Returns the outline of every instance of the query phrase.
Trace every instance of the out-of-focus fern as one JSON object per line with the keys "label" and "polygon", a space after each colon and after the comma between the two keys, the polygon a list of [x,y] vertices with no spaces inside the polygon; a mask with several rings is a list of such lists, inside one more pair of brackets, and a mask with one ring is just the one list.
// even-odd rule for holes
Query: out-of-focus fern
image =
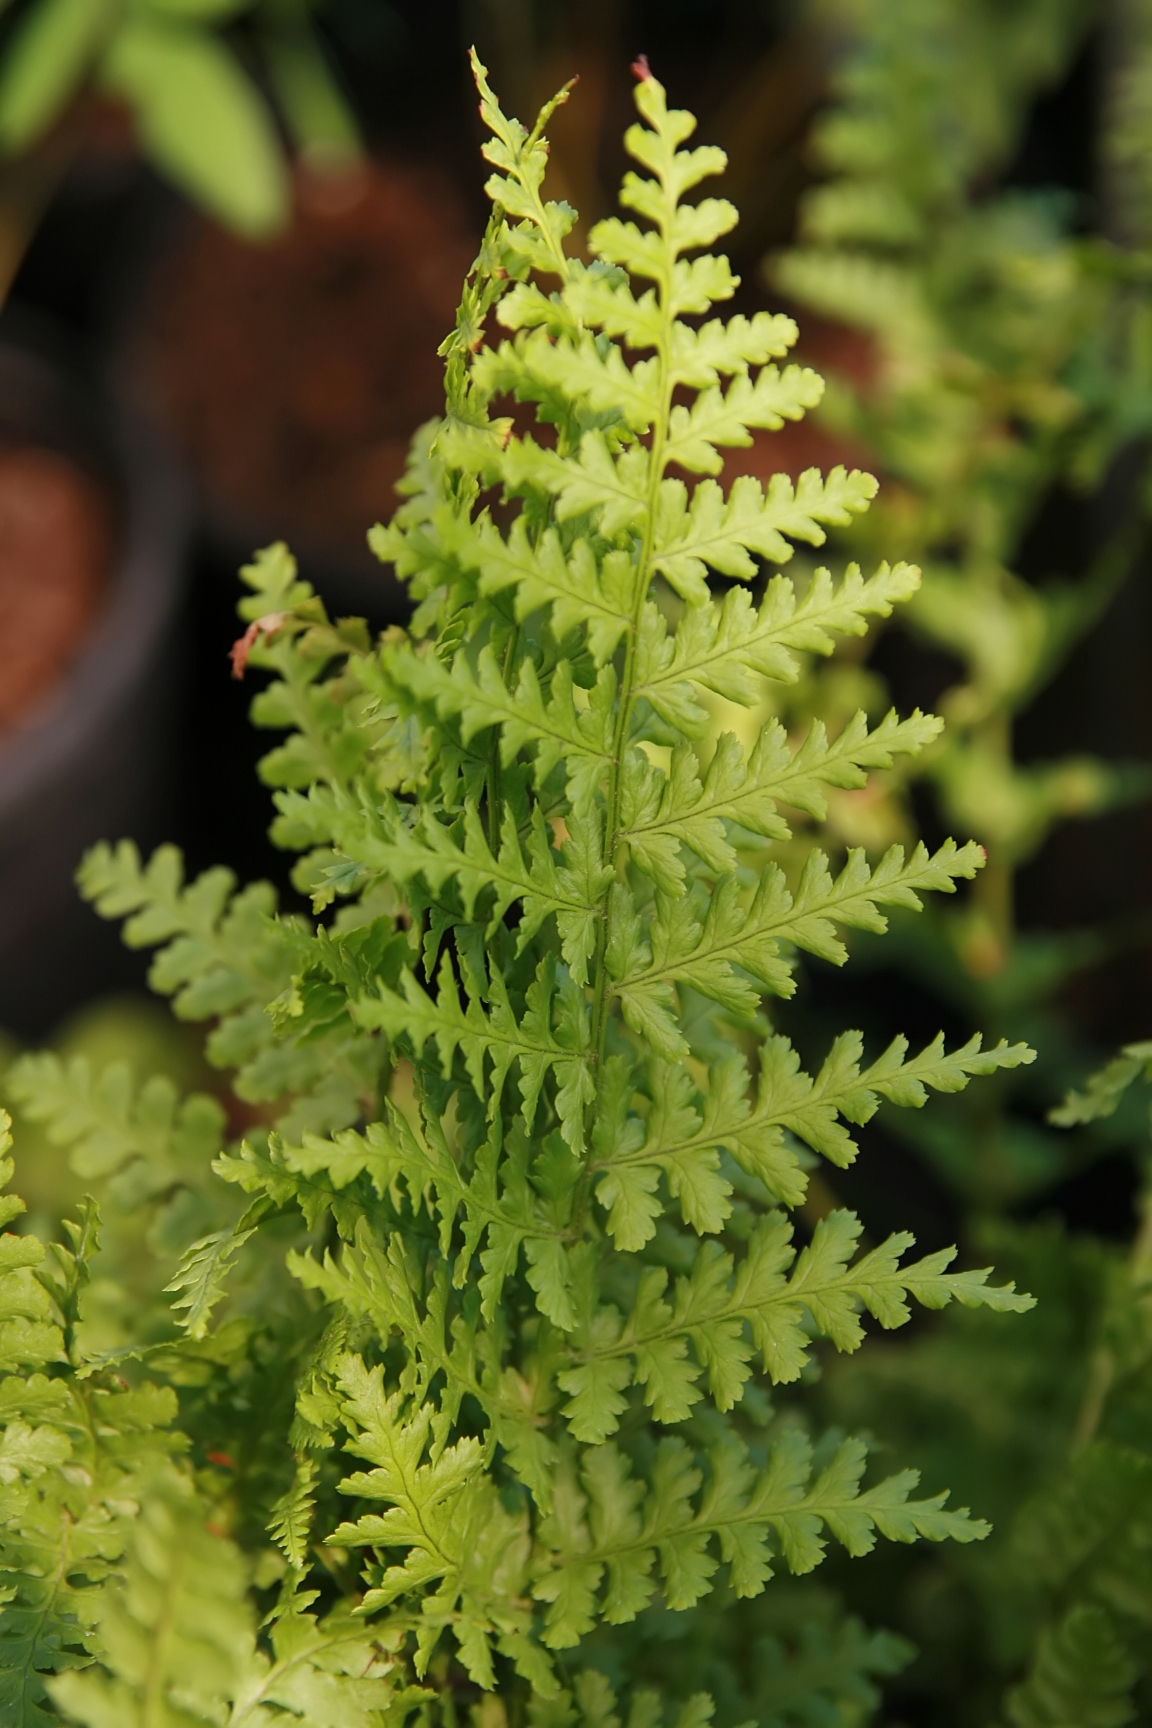
{"label": "out-of-focus fern", "polygon": [[[950,1314],[938,1331],[882,1359],[864,1357],[832,1375],[824,1396],[827,1415],[842,1422],[874,1421],[902,1450],[910,1447],[969,1490],[983,1482],[998,1528],[996,1543],[954,1552],[946,1569],[918,1568],[888,1586],[911,1602],[932,1602],[930,1610],[906,1614],[903,1624],[925,1647],[912,1683],[944,1721],[981,1713],[1025,1727],[1071,1721],[1126,1722],[1146,1713],[1150,1674],[1148,1626],[1152,1611],[1152,1453],[1148,1441],[1152,1402],[1152,1207],[1145,1192],[1131,1248],[1073,1235],[1058,1224],[986,1226],[984,1245],[1037,1293],[1038,1306],[1018,1328],[996,1334],[977,1312]],[[1150,1078],[1151,1046],[1131,1045],[1050,1114],[1057,1128],[1111,1115]]]}
{"label": "out-of-focus fern", "polygon": [[380,1711],[412,1703],[388,1683],[393,1664],[378,1639],[362,1623],[343,1615],[320,1625],[309,1613],[296,1611],[277,1618],[267,1652],[256,1649],[255,1618],[248,1594],[250,1569],[235,1545],[205,1522],[204,1512],[186,1482],[171,1474],[148,1483],[115,1580],[101,1595],[94,1628],[102,1663],[63,1675],[51,1684],[51,1695],[69,1720],[94,1728],[116,1723],[128,1728],[152,1728],[153,1723],[226,1721],[232,1726],[302,1722],[310,1728],[370,1728],[381,1721]]}
{"label": "out-of-focus fern", "polygon": [[[477,63],[494,213],[445,352],[447,413],[417,439],[400,511],[371,537],[418,602],[412,628],[372,643],[360,625],[331,624],[281,546],[249,565],[236,662],[273,672],[254,717],[290,735],[262,764],[315,919],[278,914],[270,891],[213,871],[186,885],[176,853],[99,847],[82,867],[82,890],[139,945],[159,948],[151,978],[183,1018],[213,1022],[207,1048],[264,1125],[225,1147],[211,1106],[38,1058],[17,1070],[18,1097],[129,1209],[198,1227],[151,1230],[165,1274],[136,1336],[115,1353],[65,1355],[80,1385],[117,1372],[163,1382],[188,1457],[140,1478],[132,1516],[85,1611],[79,1672],[58,1673],[48,1693],[68,1720],[366,1723],[500,1719],[606,1725],[618,1719],[614,1675],[631,1723],[856,1722],[909,1653],[803,1584],[831,1548],[859,1557],[883,1543],[979,1543],[989,1527],[911,1467],[871,1470],[866,1440],[813,1423],[807,1388],[829,1348],[849,1354],[920,1307],[1025,1312],[1033,1299],[940,1251],[914,1260],[909,1233],[860,1248],[862,1222],[843,1209],[800,1217],[814,1165],[855,1159],[849,1125],[1031,1060],[1024,1045],[865,1049],[848,1031],[811,1075],[768,1016],[792,991],[800,951],[844,963],[843,929],[885,930],[887,915],[977,874],[978,846],[926,848],[771,856],[797,807],[819,825],[827,788],[853,787],[934,738],[938,722],[920,714],[795,738],[756,720],[763,692],[912,595],[919,573],[907,564],[710,593],[710,568],[747,584],[868,502],[875,485],[861,473],[721,491],[722,452],[805,412],[821,381],[786,359],[796,328],[780,316],[706,317],[737,285],[726,260],[706,251],[737,219],[724,199],[685,197],[724,165],[641,62],[622,202],[639,219],[598,223],[588,266],[564,252],[574,212],[542,199],[548,107],[532,133],[503,115]],[[734,1637],[726,1656],[660,1685],[651,1633],[672,1616],[713,1613]],[[534,433],[494,409],[534,403]]]}
{"label": "out-of-focus fern", "polygon": [[[948,827],[982,840],[990,860],[966,903],[896,924],[883,949],[856,938],[854,960],[900,967],[964,1023],[1037,1043],[1042,1061],[927,1115],[887,1114],[886,1130],[910,1143],[966,1219],[966,1237],[1036,1291],[1040,1305],[1020,1327],[997,1332],[978,1313],[958,1312],[901,1349],[836,1365],[820,1395],[828,1419],[877,1429],[970,1493],[982,1482],[998,1536],[979,1550],[954,1548],[933,1568],[907,1555],[887,1565],[885,1588],[904,1605],[898,1624],[922,1645],[908,1706],[941,1722],[1118,1720],[1147,1711],[1139,1640],[1095,1584],[1083,1591],[1054,1561],[1021,1547],[1036,1504],[1062,1500],[1070,1524],[1090,1515],[1095,1477],[1121,1468],[1098,1444],[1142,1447],[1135,1418],[1143,1359],[1134,1275],[1115,1248],[1044,1226],[1003,1222],[1103,1148],[1130,1145],[1140,1132],[1130,1084],[1146,1053],[1133,1046],[1044,1124],[1041,1112],[1093,1059],[1074,1045],[1057,992],[1072,972],[1101,960],[1108,944],[1091,932],[1019,932],[1013,878],[1064,818],[1093,814],[1146,789],[1146,773],[1085,758],[1025,765],[1016,759],[1012,730],[1110,601],[1146,531],[1142,451],[1152,410],[1148,364],[1146,94],[1152,57],[1145,6],[897,4],[879,7],[832,0],[816,10],[836,28],[835,100],[818,123],[814,149],[828,175],[803,201],[800,243],[772,272],[794,298],[857,331],[856,368],[833,377],[820,411],[827,426],[873,460],[885,480],[875,509],[833,538],[858,557],[871,540],[920,563],[925,580],[901,617],[960,666],[940,705],[948,727],[908,771],[926,774]],[[995,183],[1016,152],[1037,95],[1061,82],[1094,29],[1107,41],[1098,88],[1106,242],[1078,234],[1070,200]],[[1032,527],[1054,491],[1092,496],[1094,504],[1094,561],[1035,573]],[[1119,1594],[1135,1602],[1147,1589],[1138,1495]]]}
{"label": "out-of-focus fern", "polygon": [[[81,1295],[98,1242],[99,1216],[91,1203],[69,1233],[69,1244],[44,1246],[32,1236],[0,1235],[0,1425],[0,1697],[5,1721],[30,1728],[56,1719],[47,1699],[46,1676],[87,1666],[91,1661],[103,1587],[115,1572],[144,1478],[186,1444],[171,1428],[178,1406],[172,1389],[142,1382],[131,1388],[108,1371],[90,1372],[75,1340]],[[8,1117],[0,1121],[0,1181],[6,1187],[13,1174]],[[0,1202],[0,1216],[6,1225],[19,1215],[23,1203],[7,1194]]]}
{"label": "out-of-focus fern", "polygon": [[[1027,1677],[1007,1698],[1008,1716],[1021,1728],[1060,1720],[1121,1724],[1141,1715],[1152,1666],[1152,1446],[1149,1442],[1149,1418],[1152,1413],[1152,1191],[1145,1190],[1136,1240],[1127,1259],[1112,1264],[1101,1302],[1068,1464],[1023,1511],[1014,1538],[1015,1571],[1038,1595],[1045,1616]],[[1131,1045],[1051,1114],[1061,1127],[1114,1113],[1126,1088],[1152,1077],[1152,1045]]]}
{"label": "out-of-focus fern", "polygon": [[1042,1065],[996,1084],[999,1107],[955,1105],[932,1121],[893,1124],[964,1204],[984,1212],[1009,1206],[1058,1179],[1094,1142],[1046,1134],[1035,1121],[1072,1066],[1089,1064],[1050,1005],[1057,985],[1106,951],[1093,936],[1019,933],[1014,914],[1014,877],[1063,820],[1090,817],[1149,791],[1147,768],[1087,757],[1021,762],[1012,729],[1098,619],[1128,572],[1145,526],[1142,483],[1109,492],[1093,519],[1110,524],[1083,570],[1070,544],[1040,581],[1022,568],[1038,514],[1058,487],[1083,495],[1103,483],[1110,461],[1152,426],[1144,253],[1148,229],[1128,223],[1129,251],[1072,232],[1072,203],[1054,192],[995,188],[1022,137],[1032,102],[1065,75],[1094,25],[1124,35],[1101,78],[1101,147],[1135,163],[1136,93],[1147,85],[1152,39],[1129,7],[1132,31],[1084,0],[1002,6],[947,0],[900,0],[886,6],[819,0],[812,12],[837,31],[836,100],[818,122],[812,148],[828,176],[802,200],[799,244],[773,263],[772,278],[796,300],[857,331],[859,369],[834,373],[819,413],[889,478],[875,509],[842,539],[857,556],[874,543],[918,562],[925,579],[901,616],[917,634],[960,665],[940,704],[948,729],[912,769],[929,777],[946,827],[980,840],[990,861],[965,905],[904,929],[875,964],[900,963],[968,1022],[1037,1043]]}

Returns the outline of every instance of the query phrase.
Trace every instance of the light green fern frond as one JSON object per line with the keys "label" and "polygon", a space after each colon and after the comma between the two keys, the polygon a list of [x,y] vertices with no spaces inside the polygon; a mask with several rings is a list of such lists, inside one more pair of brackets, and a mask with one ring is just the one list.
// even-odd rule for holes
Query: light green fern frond
{"label": "light green fern frond", "polygon": [[[778,1571],[806,1578],[832,1540],[859,1557],[877,1542],[983,1538],[988,1525],[917,1489],[911,1468],[865,1486],[866,1445],[835,1433],[813,1447],[805,1386],[819,1353],[859,1349],[868,1316],[892,1329],[918,1304],[1022,1311],[1032,1299],[939,1251],[909,1263],[907,1231],[859,1252],[863,1222],[840,1207],[793,1240],[814,1157],[844,1168],[858,1152],[847,1126],[1030,1060],[1026,1046],[934,1043],[913,1057],[902,1037],[866,1064],[860,1034],[841,1033],[814,1075],[766,1016],[810,955],[844,964],[849,930],[873,931],[979,872],[979,847],[819,849],[829,798],[933,746],[941,723],[919,712],[790,733],[773,715],[773,692],[916,592],[915,566],[770,573],[867,510],[877,483],[858,469],[722,484],[723,453],[798,418],[821,399],[821,379],[787,358],[798,332],[787,316],[714,316],[738,281],[712,244],[735,223],[733,206],[698,189],[725,165],[641,63],[622,218],[593,227],[587,264],[563,250],[576,215],[544,197],[547,109],[531,131],[504,116],[477,61],[494,211],[446,343],[446,414],[416,437],[400,510],[371,536],[417,602],[410,631],[333,623],[280,544],[248,565],[234,669],[271,674],[252,717],[288,736],[261,764],[310,917],[217,869],[188,884],[177,852],[98,847],[82,867],[82,890],[134,945],[157,947],[150,978],[184,1019],[211,1021],[207,1051],[253,1111],[246,1140],[224,1148],[217,1107],[40,1057],[16,1070],[20,1100],[107,1190],[197,1188],[199,1222],[158,1242],[168,1299],[122,1354],[83,1359],[78,1276],[14,1236],[0,1344],[22,1389],[0,1460],[58,1510],[82,1440],[69,1412],[102,1399],[117,1465],[84,1463],[76,1516],[105,1516],[113,1536],[50,1657],[37,1658],[59,1710],[85,1725],[195,1720],[324,1728],[459,1719],[462,1698],[495,1692],[510,1721],[571,1728],[705,1727],[711,1719],[856,1722],[905,1651],[843,1617],[802,1613],[777,1653],[765,1589]],[[622,1707],[596,1662],[659,1596],[669,1613],[730,1611],[804,1704],[718,1671],[651,1693],[640,1675]],[[113,1364],[170,1377],[174,1390],[117,1386]],[[140,1405],[146,1464],[125,1465],[130,1411]],[[21,1562],[20,1602],[35,1611],[34,1563]],[[558,1655],[594,1633],[591,1667]]]}

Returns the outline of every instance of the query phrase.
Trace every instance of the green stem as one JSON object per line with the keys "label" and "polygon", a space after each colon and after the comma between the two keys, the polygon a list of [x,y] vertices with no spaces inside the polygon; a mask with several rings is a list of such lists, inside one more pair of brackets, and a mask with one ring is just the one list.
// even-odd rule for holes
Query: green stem
{"label": "green stem", "polygon": [[[495,729],[488,764],[488,844],[494,858],[499,855],[502,799],[502,771],[499,730]],[[505,651],[502,673],[503,682],[508,688],[520,640],[520,631],[518,626],[511,631]]]}
{"label": "green stem", "polygon": [[[1073,1431],[1070,1450],[1074,1455],[1094,1440],[1105,1411],[1108,1399],[1115,1385],[1117,1365],[1113,1350],[1106,1344],[1100,1344],[1092,1354],[1084,1395]],[[1132,1248],[1128,1269],[1128,1278],[1133,1302],[1137,1304],[1152,1280],[1152,1190],[1147,1190],[1141,1200],[1141,1220]]]}
{"label": "green stem", "polygon": [[[657,354],[660,371],[659,407],[653,424],[647,497],[632,613],[627,633],[613,743],[606,804],[604,856],[615,874],[619,874],[624,858],[620,833],[620,805],[623,760],[635,701],[634,690],[637,641],[650,585],[658,498],[665,464],[665,452],[673,386],[669,365],[673,322],[672,299],[673,273],[670,267],[658,284],[661,303],[661,329]],[[594,990],[591,1036],[593,1059],[598,1077],[602,1071],[610,1004],[610,994],[606,960],[607,915],[600,922],[595,953]],[[582,1220],[589,1177],[586,1171],[578,1187],[573,1216],[575,1228]],[[669,233],[675,203],[664,232]]]}
{"label": "green stem", "polygon": [[[987,863],[975,878],[973,897],[982,915],[996,953],[996,964],[987,966],[989,971],[999,971],[1007,961],[1013,947],[1015,931],[1014,863],[993,844],[987,847]],[[1013,768],[1012,721],[1010,714],[1001,712],[989,716],[977,730],[978,743],[1003,766],[1004,774],[1010,774]]]}
{"label": "green stem", "polygon": [[1073,1455],[1089,1444],[1095,1436],[1113,1383],[1115,1363],[1112,1351],[1106,1346],[1101,1346],[1094,1352],[1090,1362],[1088,1377],[1083,1398],[1074,1428],[1070,1448]]}

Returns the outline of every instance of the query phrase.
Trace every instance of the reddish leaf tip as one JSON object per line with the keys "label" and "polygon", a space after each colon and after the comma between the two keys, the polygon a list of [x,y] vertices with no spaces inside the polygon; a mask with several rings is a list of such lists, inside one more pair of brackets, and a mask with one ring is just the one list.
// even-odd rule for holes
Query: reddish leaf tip
{"label": "reddish leaf tip", "polygon": [[630,69],[634,77],[640,82],[649,81],[652,77],[647,54],[640,53],[631,65]]}
{"label": "reddish leaf tip", "polygon": [[251,651],[260,635],[271,636],[279,630],[288,614],[282,612],[266,614],[250,624],[242,636],[235,641],[228,652],[232,663],[232,677],[237,680],[243,679]]}
{"label": "reddish leaf tip", "polygon": [[242,636],[233,643],[229,651],[232,667],[232,678],[240,681],[244,676],[250,652],[256,641],[258,633],[258,625],[252,622]]}

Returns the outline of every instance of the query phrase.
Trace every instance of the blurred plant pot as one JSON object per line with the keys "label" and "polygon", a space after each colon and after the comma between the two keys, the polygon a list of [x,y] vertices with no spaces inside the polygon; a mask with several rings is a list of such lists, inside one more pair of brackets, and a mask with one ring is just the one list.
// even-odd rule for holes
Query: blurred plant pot
{"label": "blurred plant pot", "polygon": [[34,1038],[90,994],[127,981],[109,932],[78,899],[72,875],[85,848],[98,839],[134,833],[146,842],[159,835],[171,774],[175,625],[188,537],[188,512],[179,476],[158,445],[109,406],[55,331],[5,314],[0,329],[0,680],[0,1025]]}
{"label": "blurred plant pot", "polygon": [[403,614],[403,596],[366,549],[366,530],[392,513],[412,432],[443,407],[442,365],[436,349],[454,321],[461,284],[477,250],[476,231],[451,183],[435,170],[370,163],[338,179],[300,172],[292,228],[266,245],[247,244],[203,219],[190,219],[155,271],[131,339],[128,367],[139,404],[167,426],[196,476],[209,546],[233,567],[261,543],[286,538],[335,611],[362,610],[379,623]]}

